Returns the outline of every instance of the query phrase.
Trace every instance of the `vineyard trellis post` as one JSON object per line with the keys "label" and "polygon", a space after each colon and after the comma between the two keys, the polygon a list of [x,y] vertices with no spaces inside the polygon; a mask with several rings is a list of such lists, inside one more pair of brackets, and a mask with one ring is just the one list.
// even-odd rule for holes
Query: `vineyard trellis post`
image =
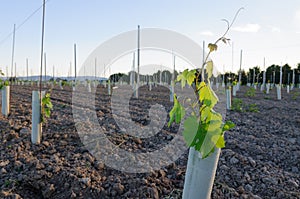
{"label": "vineyard trellis post", "polygon": [[[31,140],[33,144],[39,144],[41,140],[42,134],[42,116],[41,112],[42,106],[42,98],[46,92],[42,92],[42,75],[43,75],[42,71],[43,67],[43,61],[44,41],[44,36],[45,16],[45,0],[43,0],[43,4],[42,21],[42,30],[41,47],[40,64],[40,68],[39,87],[39,91],[32,91],[32,127]],[[46,71],[45,74],[46,76]]]}
{"label": "vineyard trellis post", "polygon": [[242,58],[243,50],[241,50],[240,53],[240,65],[239,72],[238,87],[237,91],[238,90],[239,92],[240,88],[242,82],[241,81],[242,70],[241,72],[242,64]]}
{"label": "vineyard trellis post", "polygon": [[1,89],[2,95],[2,114],[6,117],[7,117],[10,111],[10,86],[3,86],[2,91]]}
{"label": "vineyard trellis post", "polygon": [[137,83],[135,88],[136,98],[139,98],[139,93],[138,91],[140,83],[140,25],[138,25],[137,40]]}

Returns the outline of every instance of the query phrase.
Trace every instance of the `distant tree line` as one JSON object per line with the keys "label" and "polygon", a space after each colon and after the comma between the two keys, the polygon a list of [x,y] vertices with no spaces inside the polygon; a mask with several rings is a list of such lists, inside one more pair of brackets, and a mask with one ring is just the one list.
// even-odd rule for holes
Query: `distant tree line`
{"label": "distant tree line", "polygon": [[[244,86],[248,83],[263,83],[263,72],[259,66],[251,67],[248,71],[242,70],[241,73],[241,81]],[[161,82],[170,84],[172,79],[172,73],[167,70],[161,71],[159,70],[151,75],[144,75],[140,74],[140,80],[145,82],[152,81],[159,83]],[[271,83],[275,82],[277,85],[280,81],[280,66],[274,64],[266,68],[266,83],[270,82]],[[118,73],[110,75],[109,79],[113,82],[123,81],[124,82],[130,83],[130,76],[132,72],[136,82],[137,80],[137,73],[134,71],[132,71],[127,74],[122,73]],[[290,65],[286,64],[282,66],[282,84],[292,84],[293,72]],[[228,72],[218,76],[219,82],[223,81],[226,83],[239,80],[239,74],[237,73]],[[299,84],[300,72],[300,63],[298,63],[296,69],[294,69],[295,77],[295,84]],[[178,73],[179,72],[175,71],[175,80],[177,77]]]}
{"label": "distant tree line", "polygon": [[[152,74],[153,75],[146,75],[140,74],[140,81],[146,82],[150,82],[165,83],[171,84],[172,77],[172,73],[171,72],[167,70],[163,70],[163,71],[158,70],[157,72]],[[130,75],[132,74],[134,78],[135,81],[137,81],[137,73],[134,71],[130,71],[128,74],[122,73],[111,74],[109,78],[111,82],[117,82],[121,81],[125,82],[130,83]],[[175,78],[177,78],[178,73],[179,72],[175,71]]]}
{"label": "distant tree line", "polygon": [[[263,71],[257,66],[254,67],[249,69],[247,72],[244,70],[241,71],[241,81],[243,85],[244,85],[248,83],[254,84],[252,83],[263,83]],[[278,84],[280,81],[280,66],[278,65],[274,65],[274,64],[266,68],[266,83],[271,82],[269,83],[273,83],[275,79],[275,84]],[[292,83],[293,73],[293,69],[287,64],[286,64],[282,66],[282,83],[285,84],[290,84]],[[224,77],[225,83],[233,81],[233,80],[238,81],[239,78],[238,74],[232,73],[225,73],[223,77]],[[295,79],[295,84],[299,84],[300,70],[300,63],[298,63],[296,69],[294,69]]]}

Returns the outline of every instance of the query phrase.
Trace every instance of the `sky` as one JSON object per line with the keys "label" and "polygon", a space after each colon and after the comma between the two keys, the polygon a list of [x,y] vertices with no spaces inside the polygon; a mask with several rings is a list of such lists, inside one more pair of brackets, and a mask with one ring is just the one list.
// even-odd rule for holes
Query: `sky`
{"label": "sky", "polygon": [[[243,50],[242,68],[246,70],[257,65],[263,70],[265,57],[265,66],[276,64],[280,65],[287,63],[295,68],[297,63],[300,63],[300,0],[228,0],[224,1],[216,0],[205,1],[201,0],[153,0],[149,1],[123,0],[112,0],[108,1],[98,0],[48,0],[46,4],[45,33],[45,43],[44,48],[47,58],[47,74],[52,75],[53,67],[55,68],[55,76],[66,76],[70,74],[74,75],[74,60],[73,49],[75,42],[77,47],[77,66],[81,67],[90,54],[102,43],[119,34],[136,29],[138,24],[143,28],[157,28],[171,30],[187,36],[201,46],[204,40],[206,45],[217,40],[224,32],[228,26],[222,19],[231,21],[239,8],[244,8],[239,14],[227,35],[231,42],[226,45],[220,43],[217,51],[213,53],[211,57],[220,72],[238,71],[240,64],[240,51]],[[11,71],[12,59],[12,40],[13,23],[17,27],[15,39],[14,63],[17,67],[17,75],[25,75],[27,58],[29,62],[29,74],[38,74],[40,66],[41,32],[42,9],[38,9],[42,6],[42,0],[23,1],[19,0],[0,0],[0,67],[4,72]],[[132,62],[132,55],[128,55],[115,62],[106,73],[130,71]],[[171,67],[172,58],[165,58],[170,55],[155,56],[151,58],[143,58],[141,53],[141,65],[153,64],[150,60],[156,59],[154,63]],[[180,59],[177,63],[181,68],[190,67],[186,62]],[[100,76],[104,73],[100,68]]]}

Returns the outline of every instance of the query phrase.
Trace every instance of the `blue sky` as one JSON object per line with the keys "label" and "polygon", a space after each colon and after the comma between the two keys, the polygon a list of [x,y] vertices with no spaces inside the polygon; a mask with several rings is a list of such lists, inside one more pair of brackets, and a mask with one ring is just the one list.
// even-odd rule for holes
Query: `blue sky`
{"label": "blue sky", "polygon": [[[229,0],[225,1],[215,0],[208,1],[198,0],[153,0],[149,1],[119,0],[104,1],[100,0],[49,0],[46,5],[45,50],[47,54],[47,65],[52,74],[52,66],[56,67],[56,75],[67,75],[70,69],[70,62],[73,62],[73,44],[77,44],[78,67],[82,64],[91,52],[101,43],[114,36],[124,32],[136,29],[137,25],[147,28],[151,27],[169,29],[185,35],[202,45],[203,40],[207,43],[215,41],[225,30],[226,24],[221,19],[231,20],[237,10],[241,7],[245,8],[239,15],[228,36],[233,41],[233,60],[232,56],[232,46],[221,44],[217,52],[212,57],[219,70],[236,71],[239,67],[239,53],[243,48],[243,68],[247,69],[257,65],[262,66],[264,57],[266,58],[266,65],[288,63],[294,67],[300,60],[299,52],[300,48],[300,0],[277,1],[265,0]],[[12,32],[14,23],[18,26],[32,13],[41,6],[42,0],[23,1],[19,0],[0,0],[0,68],[6,72],[6,65],[10,71],[11,62],[12,37],[6,37]],[[25,60],[29,58],[30,71],[37,75],[40,61],[41,25],[41,9],[17,30],[16,35],[15,60],[19,75],[25,74]]]}

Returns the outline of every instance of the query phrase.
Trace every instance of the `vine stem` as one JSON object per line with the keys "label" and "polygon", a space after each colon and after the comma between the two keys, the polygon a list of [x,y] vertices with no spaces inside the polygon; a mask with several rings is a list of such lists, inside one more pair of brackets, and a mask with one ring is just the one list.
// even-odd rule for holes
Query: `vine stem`
{"label": "vine stem", "polygon": [[[225,19],[222,19],[223,22],[224,20],[227,24],[227,28],[223,35],[214,42],[214,43],[212,44],[216,46],[221,40],[226,39],[225,37],[234,23],[238,15],[241,11],[242,10],[245,8],[241,7],[236,13],[231,23],[229,23],[229,21]],[[210,50],[206,56],[202,65],[201,71],[201,80],[204,81],[204,73],[202,71],[203,71],[205,66],[207,63],[208,59],[210,55],[213,51],[214,50]],[[196,91],[200,90],[198,88],[197,81],[196,82]],[[199,72],[196,77],[196,80],[199,78],[200,72]]]}

